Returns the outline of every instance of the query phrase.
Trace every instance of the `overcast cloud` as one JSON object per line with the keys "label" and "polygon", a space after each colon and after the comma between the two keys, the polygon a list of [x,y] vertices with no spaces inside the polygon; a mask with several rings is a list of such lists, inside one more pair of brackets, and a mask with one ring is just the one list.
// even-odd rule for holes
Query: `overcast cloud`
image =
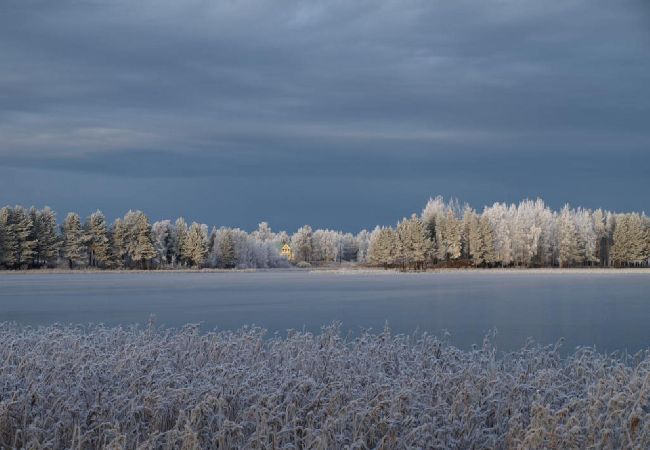
{"label": "overcast cloud", "polygon": [[208,223],[254,227],[259,220],[269,220],[274,228],[294,228],[307,221],[316,226],[355,229],[393,222],[423,205],[431,194],[455,195],[476,205],[542,195],[556,208],[565,202],[618,209],[650,210],[650,3],[642,0],[370,0],[366,1],[68,0],[0,0],[0,204],[49,205],[63,213],[71,209],[86,214],[98,207],[113,217],[132,207],[147,211],[154,219],[177,214]]}

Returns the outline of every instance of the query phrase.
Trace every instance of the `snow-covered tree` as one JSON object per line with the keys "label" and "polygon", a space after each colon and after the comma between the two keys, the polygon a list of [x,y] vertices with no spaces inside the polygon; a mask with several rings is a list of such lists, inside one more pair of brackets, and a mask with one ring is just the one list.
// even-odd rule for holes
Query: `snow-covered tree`
{"label": "snow-covered tree", "polygon": [[89,216],[85,225],[85,240],[88,256],[88,264],[92,267],[106,267],[110,265],[111,261],[111,256],[110,241],[108,235],[108,231],[105,216],[98,210]]}
{"label": "snow-covered tree", "polygon": [[262,242],[272,241],[274,239],[275,235],[267,222],[262,222],[258,224],[258,229],[252,233],[252,237]]}
{"label": "snow-covered tree", "polygon": [[112,256],[114,258],[115,266],[118,268],[122,268],[126,267],[128,255],[128,230],[122,219],[117,218],[113,223],[109,237]]}
{"label": "snow-covered tree", "polygon": [[166,219],[167,220],[157,221],[152,224],[151,232],[153,244],[156,251],[157,266],[164,268],[173,265],[174,259],[174,230],[170,220]]}
{"label": "snow-covered tree", "polygon": [[281,231],[277,233],[276,233],[273,239],[274,242],[281,245],[288,244],[292,241],[290,237],[286,231]]}
{"label": "snow-covered tree", "polygon": [[[155,268],[193,266],[253,268],[285,267],[288,261],[279,255],[282,245],[290,243],[293,253],[293,262],[314,262],[353,261],[386,267],[398,264],[416,268],[425,267],[429,261],[421,262],[422,248],[430,261],[469,259],[477,266],[520,266],[529,267],[593,265],[650,265],[650,219],[644,214],[633,213],[617,214],[607,211],[565,207],[559,213],[553,211],[540,200],[524,200],[516,204],[494,203],[479,214],[473,209],[454,200],[446,202],[439,196],[428,201],[420,216],[402,220],[396,230],[378,227],[371,233],[364,230],[355,235],[327,229],[312,230],[307,224],[290,236],[284,231],[274,233],[265,221],[250,233],[240,229],[214,228],[208,238],[206,225],[189,227],[183,218],[159,221],[150,226],[147,217],[140,211],[130,211],[107,230],[105,217],[98,211],[88,218],[82,228],[82,240],[78,242],[77,215],[68,216],[61,226],[61,237],[57,229],[55,213],[49,208],[3,207],[0,211],[0,268],[13,269],[53,266],[61,256],[72,266],[133,268],[138,267]],[[419,241],[422,233],[426,242]],[[423,233],[413,231],[422,227]]]}
{"label": "snow-covered tree", "polygon": [[0,210],[0,266],[7,268],[14,268],[16,261],[16,255],[18,250],[19,242],[18,238],[16,234],[15,227],[12,218],[12,211],[10,207],[5,207]]}
{"label": "snow-covered tree", "polygon": [[422,220],[414,214],[410,219],[403,219],[398,225],[396,230],[397,242],[397,259],[403,268],[410,266],[417,270],[424,268],[427,261],[429,260],[432,249],[432,242],[427,238],[426,229]]}
{"label": "snow-covered tree", "polygon": [[645,221],[642,216],[636,213],[618,215],[616,219],[616,225],[613,236],[613,245],[611,251],[612,261],[617,265],[637,265],[646,263],[650,256],[648,253],[648,233]]}
{"label": "snow-covered tree", "polygon": [[185,244],[187,237],[188,231],[188,227],[183,217],[181,217],[176,220],[175,225],[175,236],[174,245],[175,263],[182,266],[187,263],[187,259],[185,253]]}
{"label": "snow-covered tree", "polygon": [[124,221],[132,227],[129,233],[132,240],[129,249],[129,255],[132,261],[143,269],[148,268],[149,262],[156,257],[156,252],[152,241],[151,232],[151,228],[148,217],[140,211],[135,211],[134,223],[130,224],[126,217]]}
{"label": "snow-covered tree", "polygon": [[597,241],[596,248],[596,258],[599,264],[602,266],[608,265],[609,255],[609,242],[610,238],[607,227],[607,215],[602,209],[598,209],[593,212],[594,229]]}
{"label": "snow-covered tree", "polygon": [[357,249],[358,249],[357,254],[357,262],[362,263],[367,263],[368,252],[370,241],[370,234],[367,230],[363,229],[358,233],[356,237]]}
{"label": "snow-covered tree", "polygon": [[457,218],[453,210],[449,208],[444,216],[440,216],[436,221],[436,249],[438,259],[445,260],[451,260],[460,258],[462,253],[462,221]]}
{"label": "snow-covered tree", "polygon": [[[339,232],[328,230],[323,230],[319,229],[314,232],[311,238],[312,248],[311,258],[310,261],[334,262],[338,260],[341,252],[342,238]],[[302,243],[297,243],[296,245],[305,245]],[[308,239],[305,235],[304,240]],[[308,259],[300,259],[306,261]]]}
{"label": "snow-covered tree", "polygon": [[371,234],[369,243],[368,256],[368,262],[373,265],[380,266],[387,268],[395,264],[398,256],[398,241],[395,231],[390,227],[376,227]]}
{"label": "snow-covered tree", "polygon": [[593,212],[587,209],[579,208],[575,212],[575,221],[579,238],[579,247],[582,259],[583,262],[588,265],[592,265],[598,262],[597,249],[598,243],[598,236],[594,221]]}
{"label": "snow-covered tree", "polygon": [[209,252],[208,261],[210,266],[222,268],[266,268],[289,267],[289,262],[279,254],[279,239],[283,239],[282,232],[275,234],[272,239],[259,240],[256,232],[249,234],[242,229],[213,228],[209,240]]}
{"label": "snow-covered tree", "polygon": [[13,209],[12,218],[15,235],[18,241],[15,257],[15,263],[18,268],[27,268],[32,264],[35,253],[35,249],[37,244],[36,236],[34,234],[34,224],[28,211],[24,207],[17,206]]}
{"label": "snow-covered tree", "polygon": [[185,241],[184,250],[188,262],[191,266],[199,268],[203,266],[206,260],[208,253],[208,240],[207,225],[203,225],[193,222],[190,227]]}
{"label": "snow-covered tree", "polygon": [[476,253],[478,264],[484,264],[491,265],[496,262],[496,255],[494,245],[494,231],[488,217],[481,217],[478,224],[479,232],[480,245]]}
{"label": "snow-covered tree", "polygon": [[426,230],[427,236],[432,243],[433,247],[433,256],[437,259],[438,251],[438,244],[437,240],[438,232],[437,228],[444,219],[447,211],[447,207],[442,196],[437,196],[437,197],[429,199],[421,214],[421,218],[424,224]]}
{"label": "snow-covered tree", "polygon": [[512,219],[514,211],[514,207],[510,208],[504,203],[494,203],[493,205],[484,209],[483,213],[483,217],[487,217],[494,231],[494,245],[496,257],[496,261],[501,263],[504,266],[509,266],[513,260],[511,228]]}
{"label": "snow-covered tree", "polygon": [[311,262],[313,254],[313,244],[312,240],[313,236],[312,228],[308,225],[305,225],[299,229],[291,236],[291,246],[293,250],[293,256],[294,262]]}
{"label": "snow-covered tree", "polygon": [[576,226],[574,214],[569,205],[565,205],[559,216],[558,223],[558,239],[559,257],[558,262],[561,267],[569,267],[582,261],[582,253],[580,249],[578,230]]}
{"label": "snow-covered tree", "polygon": [[57,230],[56,215],[48,206],[40,210],[36,210],[30,211],[34,225],[34,233],[36,242],[36,246],[34,250],[34,256],[35,266],[53,266],[57,261],[60,243]]}
{"label": "snow-covered tree", "polygon": [[466,211],[463,219],[466,237],[466,243],[465,247],[467,252],[467,256],[471,259],[476,266],[482,265],[485,262],[483,258],[483,252],[484,246],[482,230],[480,224],[480,219],[476,213]]}
{"label": "snow-covered tree", "polygon": [[358,261],[358,256],[359,250],[358,243],[355,236],[351,233],[347,233],[343,234],[340,233],[341,249],[340,259],[344,261]]}
{"label": "snow-covered tree", "polygon": [[81,221],[78,214],[74,213],[69,213],[66,217],[61,227],[63,242],[63,256],[68,262],[69,268],[72,269],[80,265],[85,258],[85,252],[83,234],[81,225]]}
{"label": "snow-covered tree", "polygon": [[233,235],[231,230],[225,230],[223,237],[220,242],[221,263],[224,268],[232,268],[236,267],[237,263],[237,255],[235,249],[235,244],[233,239]]}

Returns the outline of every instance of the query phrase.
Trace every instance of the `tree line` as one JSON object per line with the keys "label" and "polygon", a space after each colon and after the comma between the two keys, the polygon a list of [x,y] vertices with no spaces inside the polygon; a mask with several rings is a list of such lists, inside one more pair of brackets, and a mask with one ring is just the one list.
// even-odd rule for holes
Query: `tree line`
{"label": "tree line", "polygon": [[[359,249],[357,242],[359,235],[367,243],[370,235],[365,231],[356,236],[329,230],[313,230],[308,226],[302,227],[291,236],[284,231],[274,232],[265,221],[260,223],[257,230],[249,233],[238,228],[214,227],[209,232],[208,225],[193,222],[189,224],[182,218],[158,221],[151,224],[147,215],[140,211],[130,211],[110,224],[99,210],[82,220],[77,213],[69,213],[58,226],[55,211],[47,207],[40,209],[16,206],[0,208],[0,269],[26,269],[64,267],[71,269],[91,268],[100,269],[239,268],[276,268],[289,267],[291,263],[300,264],[340,261],[354,261],[363,256],[364,248]],[[296,249],[290,261],[279,253],[283,244],[289,244]]]}
{"label": "tree line", "polygon": [[525,200],[517,204],[496,203],[479,213],[468,205],[461,206],[455,199],[446,203],[441,196],[429,200],[420,216],[415,215],[399,222],[396,228],[388,227],[376,228],[371,235],[369,249],[369,262],[374,265],[388,267],[394,266],[418,268],[462,262],[477,267],[637,267],[648,266],[650,259],[650,219],[643,213],[615,213],[598,209],[594,210],[564,206],[559,212],[551,210],[542,200]]}
{"label": "tree line", "polygon": [[[496,203],[479,213],[468,205],[461,206],[455,199],[446,203],[441,196],[429,200],[421,214],[402,219],[394,226],[377,227],[371,232],[363,230],[356,234],[324,229],[314,230],[307,224],[290,235],[286,231],[274,232],[265,221],[260,223],[257,230],[249,233],[238,228],[212,227],[194,222],[189,224],[182,218],[151,222],[142,211],[130,211],[110,224],[99,210],[82,220],[77,213],[69,213],[59,225],[55,212],[48,208],[3,207],[0,211],[0,269],[26,269],[52,267],[111,269],[224,268],[271,268],[339,262],[347,262],[387,268],[392,267],[419,270],[434,266],[517,267],[611,267],[648,266],[650,258],[650,219],[643,213],[617,213],[566,206],[559,211],[553,211],[541,200],[525,200],[517,204]],[[287,243],[293,252],[290,260],[280,254],[280,248]]]}

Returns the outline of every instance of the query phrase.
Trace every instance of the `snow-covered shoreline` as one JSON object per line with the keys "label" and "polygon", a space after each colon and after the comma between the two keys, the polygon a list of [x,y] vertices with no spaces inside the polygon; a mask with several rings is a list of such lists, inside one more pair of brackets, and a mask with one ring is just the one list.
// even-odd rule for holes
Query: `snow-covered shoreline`
{"label": "snow-covered shoreline", "polygon": [[291,332],[285,337],[266,338],[260,328],[245,328],[235,332],[200,333],[194,325],[180,330],[58,326],[32,328],[0,323],[0,448],[268,448],[528,448],[648,448],[650,444],[650,351],[633,355],[606,356],[583,348],[563,359],[556,346],[542,347],[532,345],[499,357],[488,339],[476,350],[463,351],[428,335],[365,334],[348,342],[333,324],[318,334]]}
{"label": "snow-covered shoreline", "polygon": [[60,269],[0,270],[0,276],[23,274],[27,275],[54,274],[139,274],[214,273],[288,273],[335,274],[347,275],[351,274],[360,275],[368,274],[373,275],[381,274],[390,275],[406,275],[415,276],[423,274],[448,273],[455,274],[553,274],[557,275],[576,274],[623,274],[641,274],[650,275],[650,268],[451,268],[429,269],[425,271],[402,271],[395,269],[388,269],[361,267],[349,267],[339,268],[331,267],[254,269],[217,269],[213,268],[197,269],[132,270],[110,269]]}
{"label": "snow-covered shoreline", "polygon": [[355,268],[331,269],[312,269],[311,272],[316,273],[343,274],[403,274],[407,275],[430,274],[442,273],[459,274],[567,274],[645,274],[650,275],[650,268],[464,268],[460,269],[452,268],[431,269],[424,271],[401,271],[393,269],[386,270],[382,269],[362,268]]}

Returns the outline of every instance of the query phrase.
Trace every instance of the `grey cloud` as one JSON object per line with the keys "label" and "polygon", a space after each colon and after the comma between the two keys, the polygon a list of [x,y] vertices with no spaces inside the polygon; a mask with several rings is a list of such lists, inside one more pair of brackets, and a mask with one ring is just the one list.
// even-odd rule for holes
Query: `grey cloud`
{"label": "grey cloud", "polygon": [[[459,171],[482,186],[492,186],[494,196],[524,187],[538,166],[565,172],[564,161],[579,165],[574,176],[584,181],[601,169],[600,177],[644,176],[650,167],[650,132],[646,123],[650,113],[650,9],[644,0],[549,0],[456,0],[304,1],[110,0],[6,0],[0,4],[0,167],[86,173],[102,172],[121,179],[164,176],[201,177],[277,177],[276,183],[286,183],[280,173],[335,179],[340,176],[405,183],[405,179],[443,178],[460,190],[469,188],[444,170]],[[635,161],[635,165],[607,164],[608,160]],[[637,197],[638,209],[648,208],[648,199]],[[144,208],[150,199],[143,193],[136,206]],[[582,172],[578,162],[587,158],[590,169]]]}

